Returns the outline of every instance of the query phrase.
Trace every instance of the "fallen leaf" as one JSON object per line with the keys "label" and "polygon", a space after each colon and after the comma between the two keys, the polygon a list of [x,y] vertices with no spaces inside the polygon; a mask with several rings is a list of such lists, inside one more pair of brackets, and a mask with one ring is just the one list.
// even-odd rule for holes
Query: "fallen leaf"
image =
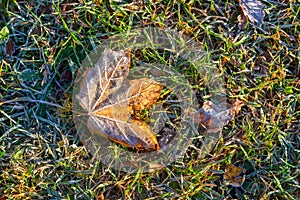
{"label": "fallen leaf", "polygon": [[239,21],[238,25],[239,29],[244,29],[245,28],[247,23],[247,19],[245,15],[243,14],[242,14],[238,16],[238,23]]}
{"label": "fallen leaf", "polygon": [[217,105],[210,101],[206,101],[203,105],[199,110],[197,114],[199,119],[200,124],[204,126],[206,129],[208,133],[215,132],[219,131],[222,127],[226,125],[239,111],[244,104],[244,103],[245,102],[237,100],[232,106],[225,110]]}
{"label": "fallen leaf", "polygon": [[249,20],[251,22],[257,24],[261,24],[263,20],[264,16],[263,7],[264,7],[262,3],[260,1],[256,0],[239,0],[239,4],[243,12],[244,16],[246,16]]}
{"label": "fallen leaf", "polygon": [[13,41],[11,40],[13,39],[9,39],[6,43],[6,56],[8,57],[12,56],[15,51],[15,45]]}
{"label": "fallen leaf", "polygon": [[245,174],[246,170],[242,168],[236,167],[235,165],[231,164],[230,164],[226,166],[225,173],[223,179],[224,177],[224,180],[228,181],[231,186],[236,187],[241,187],[245,180],[246,175]]}
{"label": "fallen leaf", "polygon": [[100,135],[107,138],[112,141],[130,147],[140,148],[152,150],[158,150],[160,148],[155,135],[148,124],[143,121],[134,119],[131,115],[133,109],[140,109],[148,108],[157,101],[161,90],[163,86],[157,82],[149,80],[145,78],[134,80],[127,80],[130,63],[130,55],[128,51],[116,51],[106,48],[99,60],[93,68],[88,69],[84,76],[83,80],[80,85],[80,92],[76,96],[81,106],[88,113],[87,126],[91,133]]}

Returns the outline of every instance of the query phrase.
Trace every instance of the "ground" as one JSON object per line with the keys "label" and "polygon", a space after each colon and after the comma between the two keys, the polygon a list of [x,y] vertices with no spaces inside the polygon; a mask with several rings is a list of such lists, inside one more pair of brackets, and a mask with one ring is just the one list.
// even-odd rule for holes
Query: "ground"
{"label": "ground", "polygon": [[[263,1],[265,16],[262,24],[257,26],[248,22],[243,31],[238,28],[238,17],[242,12],[238,1],[205,0],[201,1],[136,1],[132,3],[125,1],[92,1],[86,0],[44,1],[18,1],[0,0],[0,159],[0,199],[169,199],[300,199],[299,175],[300,169],[300,45],[300,4],[297,0]],[[246,101],[238,115],[222,129],[222,137],[209,155],[202,159],[192,158],[185,162],[179,160],[165,168],[153,173],[126,174],[102,165],[99,161],[91,156],[76,133],[72,117],[72,88],[76,74],[85,56],[104,39],[112,35],[147,26],[175,29],[197,40],[209,54],[212,61],[223,75],[226,85],[226,92],[229,103],[237,99]],[[246,178],[242,188],[234,188],[222,180],[225,169],[230,163],[246,169]],[[189,76],[200,96],[206,95],[203,89],[206,81],[187,70],[182,72]]]}

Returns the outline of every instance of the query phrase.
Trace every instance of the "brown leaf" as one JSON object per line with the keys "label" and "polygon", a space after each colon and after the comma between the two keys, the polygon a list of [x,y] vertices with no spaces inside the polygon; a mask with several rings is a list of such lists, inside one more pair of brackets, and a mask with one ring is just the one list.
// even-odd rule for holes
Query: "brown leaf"
{"label": "brown leaf", "polygon": [[244,104],[244,102],[238,100],[229,108],[225,110],[221,108],[217,105],[210,101],[208,101],[204,102],[204,104],[197,113],[199,118],[199,122],[206,127],[208,133],[212,132],[216,132],[218,131],[230,121],[239,111]]}
{"label": "brown leaf", "polygon": [[256,0],[239,0],[239,4],[242,9],[243,13],[250,21],[251,22],[257,24],[261,24],[263,20],[264,16],[263,8],[263,4],[260,1]]}
{"label": "brown leaf", "polygon": [[162,85],[156,82],[144,78],[130,81],[127,78],[129,72],[130,60],[129,52],[123,51],[113,51],[108,48],[106,48],[95,67],[89,69],[84,76],[84,80],[80,85],[80,92],[76,96],[80,104],[88,114],[88,118],[87,125],[91,133],[100,135],[120,144],[130,147],[159,150],[159,145],[155,136],[149,125],[142,121],[134,119],[131,115],[131,111],[134,109],[139,109],[148,108],[157,101],[162,87]]}
{"label": "brown leaf", "polygon": [[148,108],[154,104],[158,99],[160,95],[160,93],[163,87],[163,85],[154,81],[144,78],[141,79],[129,81],[131,86],[130,89],[130,96],[133,97],[130,101],[130,109],[140,111],[144,109],[144,108]]}
{"label": "brown leaf", "polygon": [[242,14],[238,16],[238,23],[239,21],[238,25],[239,29],[244,29],[245,28],[247,23],[247,19],[245,15],[243,14]]}
{"label": "brown leaf", "polygon": [[225,173],[223,179],[224,177],[224,180],[228,181],[230,185],[232,185],[234,187],[241,187],[245,180],[246,175],[245,174],[246,170],[242,168],[241,168],[234,166],[236,165],[230,164],[226,166]]}
{"label": "brown leaf", "polygon": [[14,45],[15,47],[14,41],[13,43],[12,39],[9,39],[6,43],[6,56],[8,57],[12,56],[15,51]]}

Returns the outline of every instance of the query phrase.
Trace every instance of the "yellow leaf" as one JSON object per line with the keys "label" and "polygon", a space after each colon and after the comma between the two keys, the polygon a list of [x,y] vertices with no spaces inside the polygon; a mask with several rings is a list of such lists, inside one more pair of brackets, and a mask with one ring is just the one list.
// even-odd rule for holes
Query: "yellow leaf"
{"label": "yellow leaf", "polygon": [[234,187],[241,187],[245,180],[246,175],[244,174],[246,171],[245,169],[237,167],[234,165],[232,164],[230,164],[226,166],[225,173],[223,178],[229,182],[229,184],[233,186]]}

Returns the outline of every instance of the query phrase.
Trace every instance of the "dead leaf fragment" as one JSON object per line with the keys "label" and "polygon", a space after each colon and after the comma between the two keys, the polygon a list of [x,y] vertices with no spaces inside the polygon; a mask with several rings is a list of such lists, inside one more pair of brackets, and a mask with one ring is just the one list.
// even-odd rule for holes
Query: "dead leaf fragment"
{"label": "dead leaf fragment", "polygon": [[246,174],[245,176],[246,171],[245,169],[234,166],[236,165],[230,164],[226,166],[225,173],[223,179],[224,177],[224,180],[228,181],[231,186],[236,187],[241,187],[245,180]]}
{"label": "dead leaf fragment", "polygon": [[147,79],[127,80],[130,63],[130,56],[128,51],[116,51],[106,48],[99,60],[93,68],[88,69],[84,76],[82,83],[80,85],[80,92],[76,96],[81,107],[88,113],[87,126],[92,134],[99,135],[117,143],[130,147],[148,149],[159,150],[160,148],[155,135],[148,124],[143,121],[136,120],[131,115],[132,109],[140,109],[147,108],[156,102],[162,89],[162,85],[156,82]]}
{"label": "dead leaf fragment", "polygon": [[238,25],[239,29],[242,29],[240,30],[245,29],[247,23],[247,19],[245,15],[243,14],[242,14],[238,16]]}
{"label": "dead leaf fragment", "polygon": [[239,4],[242,10],[244,15],[248,18],[250,22],[257,24],[261,24],[264,18],[263,5],[260,1],[256,0],[239,0]]}
{"label": "dead leaf fragment", "polygon": [[198,115],[199,122],[205,127],[208,133],[215,132],[219,131],[222,127],[226,125],[239,111],[244,104],[244,103],[245,102],[237,100],[232,106],[225,110],[217,105],[210,101],[208,101],[204,102],[204,104],[197,113]]}
{"label": "dead leaf fragment", "polygon": [[8,57],[12,56],[15,51],[15,45],[12,39],[9,39],[6,43],[6,56]]}

